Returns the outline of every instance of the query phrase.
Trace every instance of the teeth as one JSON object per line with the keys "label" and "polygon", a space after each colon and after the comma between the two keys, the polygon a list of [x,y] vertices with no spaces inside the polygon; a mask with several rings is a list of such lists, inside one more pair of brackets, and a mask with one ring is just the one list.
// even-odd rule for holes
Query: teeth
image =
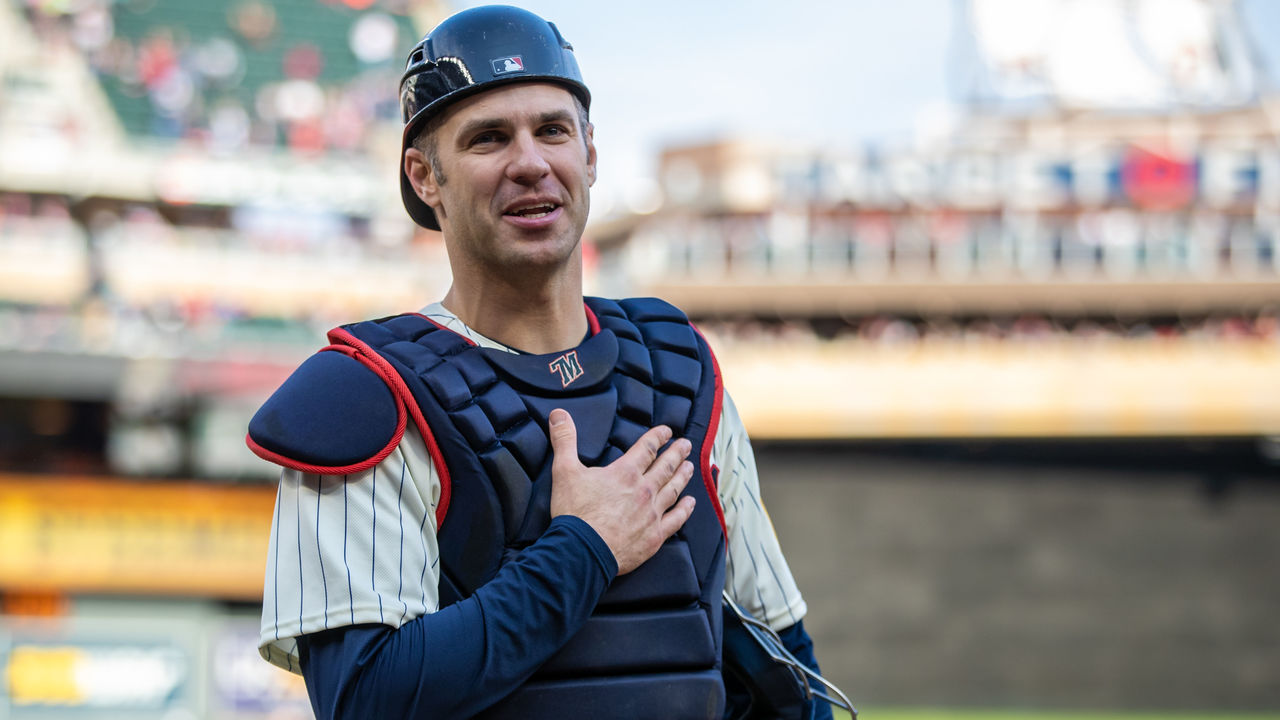
{"label": "teeth", "polygon": [[515,210],[510,214],[517,215],[523,217],[535,219],[544,217],[554,211],[554,206],[550,205],[539,205]]}

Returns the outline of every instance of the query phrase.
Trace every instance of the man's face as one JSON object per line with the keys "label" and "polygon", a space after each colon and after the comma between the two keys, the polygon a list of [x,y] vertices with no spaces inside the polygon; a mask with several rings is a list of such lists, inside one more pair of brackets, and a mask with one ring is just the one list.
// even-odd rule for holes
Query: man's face
{"label": "man's face", "polygon": [[582,127],[575,98],[561,86],[541,83],[521,83],[480,93],[449,108],[434,135],[439,173],[432,173],[422,153],[412,148],[406,151],[406,173],[425,202],[433,208],[454,258],[484,271],[563,264],[577,249],[589,210],[589,189],[595,178],[595,155],[591,126]]}

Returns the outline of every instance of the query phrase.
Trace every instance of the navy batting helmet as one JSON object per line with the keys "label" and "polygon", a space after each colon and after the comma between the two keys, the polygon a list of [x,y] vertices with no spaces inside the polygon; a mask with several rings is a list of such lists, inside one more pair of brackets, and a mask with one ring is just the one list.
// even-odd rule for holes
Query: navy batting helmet
{"label": "navy batting helmet", "polygon": [[404,170],[403,155],[428,120],[459,99],[501,85],[519,82],[553,82],[563,85],[589,107],[590,94],[582,79],[571,45],[560,34],[555,25],[528,11],[514,7],[493,5],[464,10],[442,21],[411,50],[400,87],[400,104],[405,125],[402,138],[400,177],[403,203],[412,219],[423,227],[439,230],[439,224],[432,209],[417,196]]}

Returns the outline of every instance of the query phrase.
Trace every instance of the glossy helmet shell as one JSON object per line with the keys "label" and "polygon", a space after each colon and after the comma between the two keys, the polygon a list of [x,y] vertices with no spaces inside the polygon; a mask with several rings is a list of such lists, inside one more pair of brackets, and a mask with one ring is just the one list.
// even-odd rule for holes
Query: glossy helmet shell
{"label": "glossy helmet shell", "polygon": [[555,25],[530,12],[514,7],[493,5],[463,10],[441,22],[411,50],[400,86],[400,104],[405,124],[402,139],[400,178],[403,203],[412,219],[423,227],[439,230],[439,224],[431,208],[417,196],[404,170],[403,156],[427,121],[458,100],[488,89],[517,82],[553,82],[563,85],[589,107],[591,95],[584,83],[570,44],[561,36]]}

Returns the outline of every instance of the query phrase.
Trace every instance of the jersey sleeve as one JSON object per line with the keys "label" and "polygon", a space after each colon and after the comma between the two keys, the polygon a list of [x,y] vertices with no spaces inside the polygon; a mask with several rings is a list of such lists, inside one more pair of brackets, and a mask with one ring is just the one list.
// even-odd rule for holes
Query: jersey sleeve
{"label": "jersey sleeve", "polygon": [[268,661],[295,673],[299,672],[297,637],[349,625],[374,624],[395,627],[438,609],[438,554],[434,515],[441,491],[439,479],[421,436],[411,427],[388,456],[372,468],[351,475],[318,475],[287,468],[282,471],[276,500],[265,573],[260,652]]}
{"label": "jersey sleeve", "polygon": [[728,553],[726,569],[726,589],[735,602],[777,631],[795,625],[807,613],[807,606],[795,582],[760,494],[759,479],[753,451],[745,427],[729,394],[725,392],[721,419],[713,445],[712,461],[718,468],[718,494],[724,511],[728,537]]}

